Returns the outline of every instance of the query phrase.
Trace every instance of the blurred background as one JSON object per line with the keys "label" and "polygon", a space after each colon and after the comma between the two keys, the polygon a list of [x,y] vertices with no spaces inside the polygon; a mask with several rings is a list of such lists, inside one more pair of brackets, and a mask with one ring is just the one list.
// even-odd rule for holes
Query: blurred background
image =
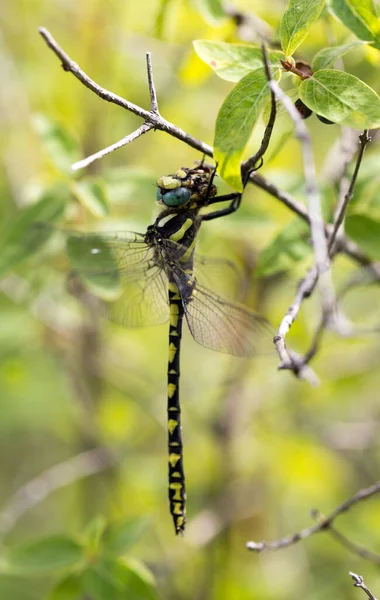
{"label": "blurred background", "polygon": [[[6,546],[61,532],[79,535],[94,518],[144,520],[145,529],[129,553],[153,571],[161,598],[181,600],[225,599],[356,598],[347,571],[360,572],[375,592],[380,589],[379,568],[352,555],[325,532],[280,552],[259,555],[247,553],[245,542],[276,539],[313,523],[311,509],[329,513],[336,505],[378,478],[380,461],[379,430],[380,343],[376,335],[346,340],[328,332],[313,365],[322,382],[315,389],[286,372],[277,371],[278,359],[272,348],[251,359],[237,359],[199,347],[185,331],[182,350],[181,391],[188,501],[188,527],[184,538],[176,538],[167,505],[166,406],[167,325],[131,331],[102,320],[85,294],[72,294],[67,282],[63,253],[53,242],[6,270],[13,259],[2,256],[0,351],[0,529]],[[65,50],[97,83],[149,110],[145,52],[151,51],[160,109],[163,116],[196,137],[212,145],[214,124],[219,108],[233,84],[220,80],[196,57],[191,43],[195,39],[258,41],[253,30],[242,31],[230,17],[214,22],[196,0],[91,1],[17,0],[0,6],[0,109],[0,217],[4,238],[20,212],[41,200],[69,195],[58,223],[96,230],[145,231],[155,215],[155,183],[157,178],[202,159],[193,149],[161,132],[151,132],[73,177],[68,165],[122,138],[141,124],[141,119],[98,98],[63,69],[37,32],[39,25],[47,28]],[[264,192],[250,186],[238,214],[203,225],[198,249],[205,255],[231,257],[245,278],[237,297],[277,326],[293,299],[297,285],[311,263],[308,232],[284,206]],[[298,144],[289,137],[289,126],[283,117],[262,172],[266,178],[304,202],[302,165]],[[339,154],[331,152],[341,135],[339,126],[325,126],[313,116],[309,120],[326,216],[335,205]],[[340,518],[337,527],[360,544],[379,552],[379,504],[375,497]],[[365,286],[348,294],[344,303],[345,315],[361,327],[380,323],[379,291]],[[367,151],[352,209],[361,202],[374,211],[378,210],[379,147],[376,141]],[[308,61],[322,47],[351,40],[347,31],[326,15],[314,28],[296,57]],[[0,578],[0,597],[6,600],[31,600],[45,597],[53,583],[46,577],[31,580],[3,574]],[[256,16],[255,25],[274,38],[286,2],[239,1],[234,8]],[[345,56],[345,69],[379,91],[379,63],[376,52],[363,47]],[[294,349],[305,352],[319,319],[318,296],[306,302],[288,340]],[[336,286],[343,284],[356,265],[340,256],[332,269]],[[257,150],[263,129],[257,128],[246,155]],[[219,192],[231,192],[221,181]]]}

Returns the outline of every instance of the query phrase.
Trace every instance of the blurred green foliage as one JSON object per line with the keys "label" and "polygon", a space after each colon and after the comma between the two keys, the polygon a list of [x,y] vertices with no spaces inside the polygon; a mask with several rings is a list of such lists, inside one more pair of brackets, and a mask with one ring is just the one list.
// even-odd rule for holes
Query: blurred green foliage
{"label": "blurred green foliage", "polygon": [[[69,292],[64,255],[54,239],[29,238],[28,224],[39,219],[102,230],[144,231],[153,218],[156,178],[201,159],[191,148],[160,132],[151,132],[73,177],[68,168],[73,162],[118,140],[142,123],[137,117],[102,101],[64,71],[38,35],[37,27],[46,26],[66,51],[98,83],[146,109],[149,105],[144,52],[151,50],[161,114],[204,142],[212,143],[217,114],[232,85],[220,79],[194,54],[193,39],[239,42],[241,32],[232,19],[222,17],[218,1],[155,0],[124,2],[18,0],[1,5],[0,60],[3,81],[0,99],[1,198],[0,283],[0,449],[2,460],[0,527],[4,546],[0,567],[0,597],[9,600],[67,600],[128,598],[278,600],[296,597],[354,599],[360,592],[352,588],[347,571],[359,572],[379,590],[378,568],[352,555],[324,533],[275,554],[250,555],[244,546],[248,540],[275,539],[310,524],[310,509],[317,508],[327,513],[357,490],[378,478],[380,460],[378,391],[380,384],[378,336],[343,339],[328,332],[313,365],[322,383],[315,389],[276,369],[278,358],[273,354],[242,361],[201,348],[185,332],[182,355],[182,396],[189,525],[184,539],[175,538],[167,508],[166,453],[166,326],[128,331],[98,319],[96,307]],[[245,303],[278,324],[293,299],[298,282],[312,262],[306,229],[283,204],[256,188],[248,188],[238,214],[204,225],[200,235],[201,253],[231,258],[245,275],[241,293]],[[376,259],[379,254],[378,136],[365,156],[348,221],[348,233]],[[304,203],[302,163],[298,143],[290,136],[287,116],[281,115],[262,174]],[[331,218],[337,198],[332,149],[341,134],[338,126],[325,127],[313,116],[309,121],[325,214]],[[359,544],[379,551],[378,499],[374,498],[340,518],[336,525]],[[325,11],[295,55],[309,63],[322,47],[349,44],[357,39]],[[344,299],[345,314],[361,328],[379,324],[379,290],[374,286],[353,289]],[[346,70],[379,92],[380,52],[364,44],[344,55]],[[317,297],[306,302],[289,338],[293,348],[305,351],[320,317]],[[241,0],[236,6],[255,15],[275,37],[286,3]],[[336,286],[343,284],[356,265],[340,256],[332,268]],[[246,156],[257,151],[264,129],[260,122],[247,144]],[[83,456],[83,475],[75,477],[68,466],[72,457]],[[106,449],[104,465],[91,451]],[[221,181],[220,193],[231,190]]]}

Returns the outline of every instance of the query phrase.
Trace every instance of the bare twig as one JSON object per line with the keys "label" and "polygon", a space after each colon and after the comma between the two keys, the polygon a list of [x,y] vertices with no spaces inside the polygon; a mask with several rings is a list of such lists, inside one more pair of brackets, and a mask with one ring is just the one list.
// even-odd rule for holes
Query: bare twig
{"label": "bare twig", "polygon": [[337,528],[330,526],[329,530],[332,536],[344,547],[349,551],[363,559],[367,560],[376,564],[380,566],[380,555],[367,549],[360,545],[350,540],[340,532],[335,529]]}
{"label": "bare twig", "polygon": [[364,581],[363,577],[352,572],[349,572],[349,574],[352,578],[354,581],[354,586],[357,587],[361,588],[366,594],[370,600],[376,600],[376,598],[371,592],[365,584]]}
{"label": "bare twig", "polygon": [[297,293],[293,302],[288,309],[280,324],[277,334],[274,338],[274,343],[281,361],[278,369],[291,370],[300,379],[306,379],[315,386],[318,382],[318,379],[313,371],[308,366],[304,359],[288,349],[285,343],[285,339],[291,327],[298,315],[303,301],[311,295],[317,282],[318,276],[316,266],[310,268],[307,274],[302,280],[298,288]]}
{"label": "bare twig", "polygon": [[[363,501],[380,492],[380,480],[373,485],[367,488],[363,488],[350,498],[341,504],[326,517],[322,516],[318,511],[313,511],[313,515],[318,517],[318,523],[308,528],[303,529],[300,531],[272,542],[268,542],[264,541],[256,542],[251,541],[246,543],[247,549],[257,552],[261,552],[269,550],[276,550],[287,547],[296,543],[317,533],[330,530],[336,518],[349,510],[355,505]],[[368,554],[365,558],[372,560]],[[334,534],[337,533],[334,527]],[[351,546],[350,550],[354,550]]]}
{"label": "bare twig", "polygon": [[95,161],[132,142],[136,139],[155,127],[149,123],[144,123],[140,127],[130,134],[117,142],[75,163],[70,167],[73,172],[88,166]]}
{"label": "bare twig", "polygon": [[354,171],[347,193],[343,197],[338,207],[336,216],[334,222],[334,226],[328,241],[328,249],[331,256],[337,235],[342,224],[346,213],[349,202],[353,195],[354,189],[366,146],[370,143],[371,139],[368,134],[368,130],[364,130],[362,134],[359,137],[360,147]]}
{"label": "bare twig", "polygon": [[[292,101],[282,90],[275,81],[271,79],[270,84],[272,90],[282,103],[294,123],[297,137],[300,141],[303,155],[304,172],[306,185],[306,194],[308,205],[308,211],[311,230],[313,248],[317,267],[318,277],[325,273],[329,265],[328,251],[320,199],[316,181],[316,175],[310,137],[304,122],[300,116]],[[321,299],[325,302],[327,298],[325,296]]]}
{"label": "bare twig", "polygon": [[151,103],[151,112],[159,116],[158,102],[157,97],[154,81],[153,72],[152,68],[151,53],[147,51],[146,56],[148,83],[150,93]]}
{"label": "bare twig", "polygon": [[273,45],[275,43],[273,39],[274,35],[273,28],[266,22],[255,15],[238,9],[230,3],[223,3],[223,6],[225,14],[234,20],[237,26],[240,39],[241,39],[247,42],[264,42]]}
{"label": "bare twig", "polygon": [[19,519],[29,510],[56,490],[89,476],[100,472],[114,465],[116,461],[107,448],[96,448],[79,454],[48,469],[21,487],[13,496],[0,513],[0,534],[5,535],[11,530]]}
{"label": "bare twig", "polygon": [[[303,379],[310,378],[310,371],[306,371],[307,377],[305,377],[305,367],[317,352],[325,329],[331,320],[332,312],[327,310],[322,313],[321,320],[316,330],[310,347],[303,357],[296,354],[287,349],[285,343],[285,338],[291,326],[296,319],[304,299],[308,298],[312,293],[318,280],[318,271],[313,267],[309,271],[300,284],[294,301],[281,321],[277,336],[273,339],[281,361],[279,368],[284,369],[292,370],[298,378]],[[355,185],[366,147],[371,140],[366,129],[359,137],[360,147],[354,171],[350,183],[346,192],[343,196],[338,208],[333,226],[329,231],[325,226],[325,234],[327,234],[328,240],[327,246],[330,257],[333,256],[338,233],[343,222],[349,202],[352,197]],[[338,323],[336,323],[339,314],[335,312],[334,315],[335,330],[339,331]],[[375,273],[371,276],[375,277]]]}
{"label": "bare twig", "polygon": [[326,237],[326,227],[323,220],[320,199],[316,181],[316,175],[310,137],[303,121],[290,98],[284,93],[275,81],[271,80],[270,85],[272,90],[282,103],[294,122],[297,136],[300,141],[302,150],[308,207],[308,219],[311,230],[312,242],[315,258],[315,267],[311,268],[300,284],[296,297],[280,324],[277,334],[274,339],[275,346],[281,360],[280,368],[292,370],[298,378],[307,378],[315,384],[317,380],[316,376],[309,368],[305,370],[305,361],[286,349],[285,338],[292,324],[297,317],[303,300],[311,295],[318,281],[320,285],[320,292],[323,316],[329,315],[333,309],[335,301],[329,265],[328,247]]}

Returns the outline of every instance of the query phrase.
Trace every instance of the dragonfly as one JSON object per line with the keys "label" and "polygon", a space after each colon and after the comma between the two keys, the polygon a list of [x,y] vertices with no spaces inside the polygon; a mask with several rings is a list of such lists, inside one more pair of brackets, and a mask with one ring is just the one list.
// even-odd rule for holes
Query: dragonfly
{"label": "dragonfly", "polygon": [[[176,534],[184,534],[186,522],[186,493],[181,423],[180,386],[180,356],[183,320],[185,320],[195,341],[207,348],[237,356],[249,356],[255,351],[255,340],[268,325],[266,320],[242,305],[224,298],[202,283],[201,272],[209,259],[195,258],[195,247],[201,223],[231,214],[239,208],[242,195],[236,192],[218,196],[215,182],[216,168],[201,163],[191,169],[183,167],[170,175],[157,179],[157,200],[160,213],[144,234],[132,232],[104,233],[85,233],[73,231],[67,233],[67,253],[75,273],[87,284],[122,290],[107,309],[110,320],[129,327],[156,325],[169,321],[169,342],[167,380],[168,478],[169,504]],[[225,207],[203,213],[201,209],[223,202],[229,203]]]}

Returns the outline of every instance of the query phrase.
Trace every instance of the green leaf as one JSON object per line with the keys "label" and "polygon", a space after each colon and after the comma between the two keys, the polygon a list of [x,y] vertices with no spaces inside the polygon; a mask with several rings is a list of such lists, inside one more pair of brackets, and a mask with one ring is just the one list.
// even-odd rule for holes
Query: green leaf
{"label": "green leaf", "polygon": [[226,16],[223,8],[221,0],[191,0],[197,10],[205,21],[212,26],[220,22]]}
{"label": "green leaf", "polygon": [[354,240],[359,245],[362,250],[376,260],[380,260],[380,222],[372,219],[366,215],[357,214],[347,216],[345,223],[345,230],[348,236]]}
{"label": "green leaf", "polygon": [[297,48],[305,39],[312,25],[319,17],[325,4],[325,0],[289,0],[281,21],[280,28],[280,36],[282,49],[287,57],[291,56]]}
{"label": "green leaf", "polygon": [[104,184],[101,180],[93,178],[94,179],[88,179],[78,182],[73,182],[72,189],[73,194],[80,203],[95,217],[105,217],[109,212],[108,202]]}
{"label": "green leaf", "polygon": [[373,42],[373,47],[380,49],[380,23],[373,0],[330,0],[330,6],[337,18],[351,31],[360,39]]}
{"label": "green leaf", "polygon": [[105,518],[100,515],[93,520],[87,527],[85,532],[86,548],[91,552],[97,552],[102,542],[103,535],[107,527],[107,522]]}
{"label": "green leaf", "polygon": [[145,531],[150,521],[146,518],[141,518],[139,519],[129,520],[124,522],[120,522],[113,524],[106,530],[104,538],[104,548],[111,553],[117,555],[121,555],[128,551],[131,546],[135,544]]}
{"label": "green leaf", "polygon": [[243,152],[262,109],[269,95],[269,90],[267,78],[263,69],[259,67],[241,79],[227,96],[218,114],[215,131],[214,144],[214,157],[218,164],[218,172],[225,181],[234,188],[241,191],[242,187],[240,168]]}
{"label": "green leaf", "polygon": [[331,66],[333,66],[337,59],[338,59],[354,48],[360,47],[368,42],[354,42],[346,45],[332,47],[328,47],[324,48],[317,53],[313,59],[311,67],[315,71],[322,69],[326,69]]}
{"label": "green leaf", "polygon": [[64,126],[53,121],[40,113],[33,118],[33,124],[36,131],[42,140],[49,155],[56,167],[61,171],[65,173],[70,173],[72,164],[80,159],[80,152],[78,144],[70,132]]}
{"label": "green leaf", "polygon": [[1,572],[8,574],[17,574],[25,576],[34,575],[52,574],[65,568],[72,567],[79,564],[83,559],[83,551],[81,546],[71,538],[64,536],[54,536],[11,548],[3,554],[0,567]]}
{"label": "green leaf", "polygon": [[115,300],[119,295],[121,291],[117,260],[113,252],[112,243],[115,235],[110,234],[110,241],[96,234],[76,235],[73,233],[68,235],[66,244],[67,254],[74,271],[78,274],[87,286],[97,295],[105,300]]}
{"label": "green leaf", "polygon": [[76,575],[72,575],[60,581],[52,590],[48,596],[46,600],[83,600],[84,595],[84,591],[82,585],[80,577]]}
{"label": "green leaf", "polygon": [[260,276],[267,276],[290,269],[296,263],[303,259],[311,253],[310,234],[310,230],[307,224],[297,219],[295,219],[283,228],[280,234],[275,237],[272,241],[260,254],[256,270],[254,271]]}
{"label": "green leaf", "polygon": [[158,595],[154,586],[154,580],[150,572],[139,563],[102,559],[87,569],[83,574],[83,585],[86,592],[93,600],[126,600],[158,600]]}
{"label": "green leaf", "polygon": [[299,87],[300,98],[311,110],[336,123],[359,129],[375,128],[380,127],[380,99],[376,92],[359,79],[352,75],[339,71],[326,69],[318,71],[310,78],[303,81]]}
{"label": "green leaf", "polygon": [[47,222],[54,222],[61,218],[64,212],[65,206],[71,196],[67,185],[63,183],[59,183],[45,190],[41,199],[36,203],[20,211],[15,218],[12,223],[8,224],[0,235],[0,276],[3,276],[9,270],[14,268],[22,261],[29,257],[43,246],[50,237],[53,230],[46,228],[33,227],[35,223],[40,221]]}
{"label": "green leaf", "polygon": [[[196,53],[199,57],[214,70],[217,75],[224,80],[237,82],[244,76],[253,71],[263,66],[263,57],[261,48],[258,46],[243,44],[235,44],[217,41],[199,40],[193,42]],[[269,52],[269,58],[272,68],[272,73],[281,69],[280,60],[286,58],[282,52]]]}

